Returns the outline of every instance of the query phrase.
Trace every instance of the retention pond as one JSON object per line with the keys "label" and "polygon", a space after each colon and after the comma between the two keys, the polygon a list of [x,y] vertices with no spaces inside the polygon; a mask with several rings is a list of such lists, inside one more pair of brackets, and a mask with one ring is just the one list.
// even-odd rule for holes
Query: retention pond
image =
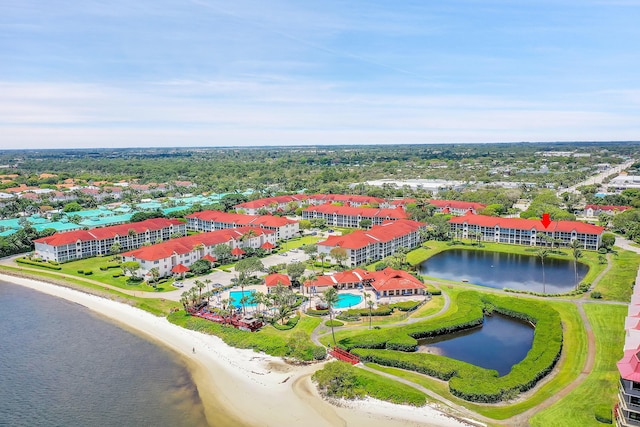
{"label": "retention pond", "polygon": [[534,329],[530,324],[505,316],[496,314],[485,317],[482,327],[476,328],[432,338],[418,340],[418,351],[442,355],[488,369],[494,369],[502,376],[508,374],[512,367],[524,359],[531,348],[533,340]]}
{"label": "retention pond", "polygon": [[573,290],[584,277],[588,271],[588,266],[579,262],[575,264],[573,259],[560,259],[545,257],[543,266],[540,257],[533,255],[526,255],[475,250],[451,249],[437,254],[420,264],[419,268],[420,274],[447,280],[467,282],[482,286],[500,289],[506,288],[544,293],[565,293]]}

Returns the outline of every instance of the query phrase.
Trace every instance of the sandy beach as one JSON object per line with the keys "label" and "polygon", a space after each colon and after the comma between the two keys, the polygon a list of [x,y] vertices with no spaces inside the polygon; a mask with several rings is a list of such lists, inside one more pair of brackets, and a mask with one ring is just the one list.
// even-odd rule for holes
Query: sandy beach
{"label": "sandy beach", "polygon": [[289,426],[293,425],[318,426],[423,426],[456,427],[470,425],[447,415],[430,406],[418,408],[392,404],[371,399],[352,401],[340,401],[337,405],[333,405],[320,397],[310,379],[311,373],[320,368],[320,364],[300,367],[286,364],[281,359],[247,350],[238,349],[227,346],[220,338],[184,329],[170,323],[165,319],[127,305],[71,289],[39,281],[5,275],[0,275],[3,280],[77,303],[119,324],[126,329],[137,333],[176,352],[190,369],[205,409],[209,424],[219,426]]}

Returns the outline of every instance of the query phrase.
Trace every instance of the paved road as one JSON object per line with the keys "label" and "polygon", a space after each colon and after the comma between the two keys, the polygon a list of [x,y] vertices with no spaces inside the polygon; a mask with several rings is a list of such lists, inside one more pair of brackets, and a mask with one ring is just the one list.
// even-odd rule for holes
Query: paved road
{"label": "paved road", "polygon": [[579,194],[577,188],[586,185],[601,184],[604,179],[612,175],[617,174],[626,169],[636,162],[634,158],[599,174],[590,177],[585,180],[570,187],[565,189],[561,189],[556,192],[557,197],[566,192],[572,193]]}

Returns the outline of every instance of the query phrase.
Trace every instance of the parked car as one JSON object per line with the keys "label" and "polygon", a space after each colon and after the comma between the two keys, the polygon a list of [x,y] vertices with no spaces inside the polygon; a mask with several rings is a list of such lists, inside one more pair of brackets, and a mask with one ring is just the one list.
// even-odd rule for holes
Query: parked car
{"label": "parked car", "polygon": [[185,284],[181,281],[175,281],[173,284],[174,287],[182,288],[184,285]]}

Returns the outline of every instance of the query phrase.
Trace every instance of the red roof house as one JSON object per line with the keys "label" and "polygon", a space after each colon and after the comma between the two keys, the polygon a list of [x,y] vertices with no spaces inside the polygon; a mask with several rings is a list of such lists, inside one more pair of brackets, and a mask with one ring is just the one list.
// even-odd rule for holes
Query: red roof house
{"label": "red roof house", "polygon": [[275,273],[269,275],[264,278],[265,285],[269,288],[276,287],[278,285],[291,286],[291,280],[288,275]]}

